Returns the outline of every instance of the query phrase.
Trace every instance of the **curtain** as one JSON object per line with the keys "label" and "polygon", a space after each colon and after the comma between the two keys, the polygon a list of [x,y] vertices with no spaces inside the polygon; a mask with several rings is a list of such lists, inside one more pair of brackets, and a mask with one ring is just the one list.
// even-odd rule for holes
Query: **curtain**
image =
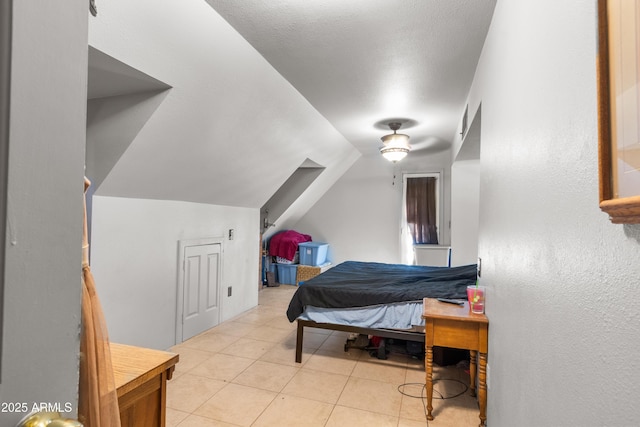
{"label": "curtain", "polygon": [[406,192],[406,211],[408,228],[414,244],[438,244],[436,220],[436,187],[437,179],[434,177],[419,177],[417,178],[408,178]]}
{"label": "curtain", "polygon": [[121,425],[107,329],[106,324],[89,265],[88,248],[88,233],[86,207],[86,192],[90,184],[85,177],[85,199],[83,233],[82,273],[82,323],[80,353],[80,373],[78,419],[87,427],[120,427]]}

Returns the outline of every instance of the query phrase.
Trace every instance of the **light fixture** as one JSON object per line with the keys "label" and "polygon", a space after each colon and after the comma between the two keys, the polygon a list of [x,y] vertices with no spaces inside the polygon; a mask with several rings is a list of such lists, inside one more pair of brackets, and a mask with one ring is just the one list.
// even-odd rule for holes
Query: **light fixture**
{"label": "light fixture", "polygon": [[387,125],[393,132],[393,134],[386,135],[381,138],[384,145],[380,150],[381,154],[388,160],[394,163],[403,159],[411,149],[409,142],[409,136],[404,134],[397,134],[396,131],[401,128],[401,123],[397,122],[392,122]]}

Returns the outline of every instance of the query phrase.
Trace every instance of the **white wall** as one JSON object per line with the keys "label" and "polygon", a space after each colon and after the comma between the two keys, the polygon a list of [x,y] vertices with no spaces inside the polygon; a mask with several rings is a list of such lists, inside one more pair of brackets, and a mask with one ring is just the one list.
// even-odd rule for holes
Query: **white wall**
{"label": "white wall", "polygon": [[596,2],[547,0],[507,1],[498,2],[470,95],[470,112],[482,101],[482,126],[479,253],[484,265],[481,284],[488,287],[486,315],[490,318],[489,341],[490,388],[488,394],[488,424],[492,426],[630,426],[638,424],[637,398],[640,394],[640,312],[637,299],[640,270],[640,225],[612,225],[598,207],[596,84]]}
{"label": "white wall", "polygon": [[[87,1],[75,0],[67,2],[13,2],[13,32],[7,227],[5,285],[3,306],[1,399],[3,403],[25,402],[30,412],[35,402],[70,402],[73,409],[67,416],[76,417],[78,388],[81,274],[82,202],[86,103],[87,31]],[[16,410],[1,410],[0,426],[13,426],[26,414]]]}
{"label": "white wall", "polygon": [[379,155],[360,158],[309,211],[295,226],[295,230],[311,235],[315,240],[329,243],[329,257],[333,264],[349,260],[401,263],[400,232],[402,205],[402,173],[433,172],[444,171],[444,227],[441,244],[449,245],[450,239],[448,224],[450,217],[450,155],[449,150],[433,154],[410,153],[405,159],[395,165],[389,162]]}
{"label": "white wall", "polygon": [[[203,0],[111,0],[101,3],[98,16],[89,23],[89,43],[95,49],[172,87],[147,121],[128,124],[129,128],[135,130],[134,139],[96,190],[96,195],[185,201],[228,206],[261,207],[307,158],[326,168],[310,189],[305,195],[306,203],[298,205],[299,210],[314,204],[320,195],[361,155],[332,125],[241,36]],[[97,117],[93,119],[107,119],[110,123],[92,123],[102,135],[105,127],[120,122],[126,126],[127,122],[119,117]],[[110,150],[94,147],[96,154]],[[133,116],[134,111],[130,108],[125,114]],[[130,132],[117,131],[120,137]],[[134,125],[145,124],[138,130]]]}
{"label": "white wall", "polygon": [[451,168],[451,245],[452,249],[451,256],[451,262],[452,266],[476,264],[478,256],[478,239],[480,190],[480,160],[455,161]]}
{"label": "white wall", "polygon": [[176,252],[179,238],[199,238],[226,234],[228,228],[235,228],[236,238],[225,247],[224,282],[234,286],[233,297],[223,300],[223,319],[229,318],[257,304],[259,253],[259,209],[307,158],[326,169],[279,218],[269,218],[280,226],[296,221],[361,154],[284,79],[276,70],[203,0],[111,0],[100,5],[98,17],[90,21],[89,42],[93,48],[172,87],[168,91],[149,99],[136,95],[125,99],[91,100],[88,136],[89,167],[98,179],[92,211],[92,262],[113,340],[157,348],[172,346],[175,316]]}
{"label": "white wall", "polygon": [[[232,298],[223,293],[221,321],[226,320],[256,305],[258,296],[259,230],[259,209],[225,207],[193,203],[94,196],[94,211],[91,248],[91,265],[107,320],[111,341],[166,350],[175,343],[178,266],[178,241],[182,239],[195,239],[207,237],[225,237],[223,245],[222,288],[233,287]],[[228,229],[234,229],[234,240],[227,240]]]}

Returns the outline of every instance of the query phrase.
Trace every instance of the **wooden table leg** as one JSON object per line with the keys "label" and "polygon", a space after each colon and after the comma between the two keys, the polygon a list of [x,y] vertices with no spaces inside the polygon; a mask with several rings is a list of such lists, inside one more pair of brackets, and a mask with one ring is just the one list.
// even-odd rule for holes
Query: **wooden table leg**
{"label": "wooden table leg", "polygon": [[433,363],[433,346],[426,346],[426,358],[425,362],[426,372],[426,383],[427,405],[427,420],[433,420],[434,418],[432,414],[433,406],[432,407],[433,387],[433,377],[432,379],[433,369],[432,365]]}
{"label": "wooden table leg", "polygon": [[486,375],[487,353],[478,352],[478,397],[480,413],[480,427],[486,426],[486,416],[487,394]]}
{"label": "wooden table leg", "polygon": [[477,356],[477,351],[474,350],[470,350],[470,388],[471,396],[476,397],[476,376],[477,366],[476,362]]}
{"label": "wooden table leg", "polygon": [[304,327],[302,323],[298,319],[297,324],[296,349],[295,356],[295,362],[297,363],[301,363],[302,356],[303,344]]}

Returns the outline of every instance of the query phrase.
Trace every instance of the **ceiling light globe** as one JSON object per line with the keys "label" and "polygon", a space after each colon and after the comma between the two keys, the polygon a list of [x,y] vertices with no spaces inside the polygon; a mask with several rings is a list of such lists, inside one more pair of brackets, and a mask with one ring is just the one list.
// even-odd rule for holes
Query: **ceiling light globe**
{"label": "ceiling light globe", "polygon": [[390,145],[395,146],[409,147],[409,136],[404,134],[399,134],[395,133],[393,134],[386,135],[381,138],[384,145],[386,146]]}
{"label": "ceiling light globe", "polygon": [[384,158],[394,163],[403,159],[408,154],[409,150],[408,148],[394,147],[384,147],[379,150]]}
{"label": "ceiling light globe", "polygon": [[409,136],[404,134],[398,134],[397,131],[401,125],[400,123],[393,122],[389,124],[390,129],[393,130],[393,134],[389,134],[382,137],[383,146],[380,150],[381,154],[388,160],[394,163],[403,159],[411,149],[409,142]]}

